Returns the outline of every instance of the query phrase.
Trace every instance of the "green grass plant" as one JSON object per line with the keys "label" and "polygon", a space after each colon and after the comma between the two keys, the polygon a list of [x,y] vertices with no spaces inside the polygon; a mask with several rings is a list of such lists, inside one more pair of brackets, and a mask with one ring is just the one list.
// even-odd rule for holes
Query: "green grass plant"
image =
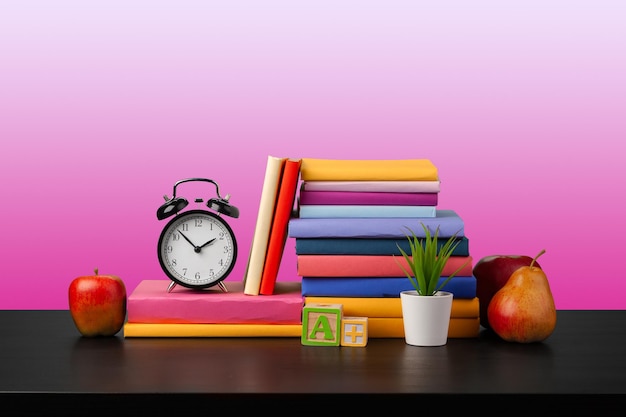
{"label": "green grass plant", "polygon": [[433,296],[439,291],[470,261],[469,259],[454,272],[448,276],[439,284],[440,278],[445,265],[456,247],[460,242],[456,239],[458,232],[452,236],[438,249],[439,226],[433,234],[426,225],[422,224],[425,234],[425,238],[420,239],[411,229],[407,227],[408,232],[406,236],[409,242],[411,255],[407,254],[398,244],[398,247],[403,257],[408,264],[409,270],[400,261],[398,263],[402,270],[410,281],[419,295],[426,296]]}

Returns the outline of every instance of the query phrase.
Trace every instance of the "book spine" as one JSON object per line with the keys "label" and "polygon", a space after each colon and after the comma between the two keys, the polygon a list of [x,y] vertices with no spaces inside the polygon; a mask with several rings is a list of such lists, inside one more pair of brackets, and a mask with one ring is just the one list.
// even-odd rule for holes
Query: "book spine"
{"label": "book spine", "polygon": [[390,217],[427,217],[434,218],[436,215],[436,206],[412,206],[390,205],[307,205],[299,204],[299,218],[359,218]]}
{"label": "book spine", "polygon": [[266,258],[261,278],[259,293],[262,295],[273,295],[274,289],[287,237],[287,227],[294,208],[296,190],[298,183],[301,161],[298,159],[288,159],[285,163],[276,205],[276,210],[271,228]]}
{"label": "book spine", "polygon": [[128,296],[127,305],[127,321],[142,323],[205,323],[258,324],[262,323],[279,324],[294,324],[301,323],[301,317],[303,301],[301,293],[301,283],[297,281],[276,282],[273,297],[251,297],[243,293],[243,283],[239,281],[224,281],[228,291],[224,292],[217,288],[198,291],[178,286],[172,292],[167,292],[168,280],[142,280]]}
{"label": "book spine", "polygon": [[124,324],[123,330],[125,338],[132,337],[296,337],[301,336],[302,328],[302,324],[286,324],[282,325],[260,324],[163,324],[129,323]]}
{"label": "book spine", "polygon": [[[295,250],[297,255],[313,255],[317,254],[336,255],[402,255],[398,247],[402,248],[406,253],[410,253],[411,249],[407,238],[391,239],[370,239],[364,238],[360,239],[352,238],[295,238]],[[451,256],[469,256],[469,241],[467,237],[462,237],[455,240],[456,245]],[[438,247],[440,248],[445,244],[445,240],[438,240]]]}
{"label": "book spine", "polygon": [[[367,317],[389,317],[402,318],[402,308],[400,298],[358,297],[329,297],[307,296],[304,303],[319,304],[342,304],[344,315],[348,316]],[[458,318],[474,318],[479,317],[479,299],[475,297],[466,299],[458,298],[453,298],[451,313],[451,317]]]}
{"label": "book spine", "polygon": [[302,177],[303,181],[326,180],[336,181],[347,180],[378,181],[384,180],[407,181],[427,181],[438,180],[438,171],[434,164],[428,159],[382,160],[343,160],[303,158],[302,163]]}
{"label": "book spine", "polygon": [[[404,338],[404,333],[403,320],[400,318],[376,318],[368,317],[368,337],[373,338]],[[448,330],[448,338],[474,338],[479,336],[480,326],[478,318],[455,318],[451,317]]]}
{"label": "book spine", "polygon": [[261,278],[265,261],[270,230],[275,208],[279,184],[286,158],[278,158],[270,155],[267,159],[266,169],[265,174],[255,228],[247,266],[244,278],[244,293],[248,295],[259,295]]}
{"label": "book spine", "polygon": [[[163,338],[192,337],[302,337],[302,325],[240,325],[186,324],[157,324],[125,323],[123,329],[124,338],[158,337]],[[404,338],[403,318],[388,318],[368,317],[368,338]],[[448,332],[448,338],[472,338],[478,336],[480,328],[479,318],[455,318],[451,317]]]}
{"label": "book spine", "polygon": [[435,218],[313,218],[309,219],[303,218],[291,218],[288,225],[288,236],[298,238],[404,238],[412,231],[419,238],[424,238],[425,234],[422,225],[426,226],[433,233],[439,228],[439,238],[448,238],[453,236],[464,237],[464,222],[453,210],[438,210]]}
{"label": "book spine", "polygon": [[[346,277],[350,276],[367,277],[396,277],[402,275],[411,269],[403,256],[387,255],[297,255],[297,274],[301,276],[318,277]],[[472,256],[451,256],[444,266],[441,276],[447,277],[453,274],[461,276],[472,276]]]}
{"label": "book spine", "polygon": [[304,190],[304,183],[299,194],[299,201],[301,205],[328,205],[332,204],[341,205],[403,205],[436,206],[438,203],[438,193],[411,193],[389,192],[345,192],[323,191],[310,191]]}
{"label": "book spine", "polygon": [[[414,289],[407,277],[385,277],[381,278],[371,277],[308,277],[304,276],[302,279],[302,296],[352,297],[399,297],[400,292]],[[476,289],[476,279],[472,276],[455,276],[449,280],[442,290],[452,292],[455,298],[473,298],[477,296]],[[446,279],[442,277],[439,282],[441,283]]]}
{"label": "book spine", "polygon": [[331,191],[354,192],[392,192],[415,193],[440,193],[440,181],[311,181],[309,180],[302,183],[302,189],[309,191]]}

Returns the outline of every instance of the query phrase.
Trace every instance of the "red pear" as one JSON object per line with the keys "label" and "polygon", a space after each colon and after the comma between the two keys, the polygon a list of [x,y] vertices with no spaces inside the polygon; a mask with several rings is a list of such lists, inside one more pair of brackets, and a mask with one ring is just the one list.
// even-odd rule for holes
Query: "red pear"
{"label": "red pear", "polygon": [[[487,310],[493,296],[508,280],[514,271],[523,266],[529,266],[533,260],[532,257],[524,255],[491,255],[480,259],[473,268],[473,274],[476,279],[476,292],[479,299],[480,317],[480,324],[486,328],[490,328],[487,314]],[[539,263],[535,262],[535,266],[540,267]]]}
{"label": "red pear", "polygon": [[542,250],[533,260],[530,265],[521,267],[514,271],[506,283],[494,294],[488,307],[488,319],[492,330],[505,341],[524,343],[541,342],[550,336],[556,327],[556,310],[553,297],[547,277],[543,270],[535,265],[536,259],[546,251]]}

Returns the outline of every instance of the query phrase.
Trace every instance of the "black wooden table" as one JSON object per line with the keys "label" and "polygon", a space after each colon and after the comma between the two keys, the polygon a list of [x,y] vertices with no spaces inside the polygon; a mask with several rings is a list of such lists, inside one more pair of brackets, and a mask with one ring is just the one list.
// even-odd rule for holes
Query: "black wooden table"
{"label": "black wooden table", "polygon": [[303,346],[298,338],[124,338],[122,332],[111,338],[82,338],[75,328],[68,311],[0,311],[0,408],[17,407],[25,415],[42,409],[64,411],[59,416],[82,413],[85,408],[105,412],[109,410],[178,416],[183,409],[206,415],[218,406],[235,410],[242,405],[270,413],[291,408],[287,404],[299,404],[291,415],[314,410],[316,415],[338,415],[338,406],[355,410],[374,406],[407,407],[436,410],[447,404],[468,412],[473,408],[481,415],[512,415],[536,411],[540,415],[569,415],[594,410],[594,415],[626,415],[626,311],[559,311],[556,330],[545,342],[533,344],[520,344],[504,342],[485,329],[476,339],[450,339],[444,347],[418,347],[406,345],[403,339],[370,339],[366,347],[323,347]]}

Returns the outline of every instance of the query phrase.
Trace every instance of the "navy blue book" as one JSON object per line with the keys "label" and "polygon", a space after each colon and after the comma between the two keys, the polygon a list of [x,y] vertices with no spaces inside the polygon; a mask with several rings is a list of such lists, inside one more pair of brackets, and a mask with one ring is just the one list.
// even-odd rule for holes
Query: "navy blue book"
{"label": "navy blue book", "polygon": [[[400,292],[414,289],[408,277],[302,277],[302,296],[350,297],[378,297],[382,298],[391,297],[400,297]],[[442,290],[452,292],[455,298],[472,298],[476,297],[476,280],[474,276],[456,276],[450,279]],[[446,278],[439,278],[442,281]]]}
{"label": "navy blue book", "polygon": [[[401,255],[398,245],[407,253],[411,253],[409,242],[407,238],[388,239],[362,238],[295,238],[295,248],[296,254],[360,255]],[[469,241],[467,237],[457,238],[458,243],[451,256],[469,256]],[[447,239],[438,239],[438,247],[445,245]]]}

